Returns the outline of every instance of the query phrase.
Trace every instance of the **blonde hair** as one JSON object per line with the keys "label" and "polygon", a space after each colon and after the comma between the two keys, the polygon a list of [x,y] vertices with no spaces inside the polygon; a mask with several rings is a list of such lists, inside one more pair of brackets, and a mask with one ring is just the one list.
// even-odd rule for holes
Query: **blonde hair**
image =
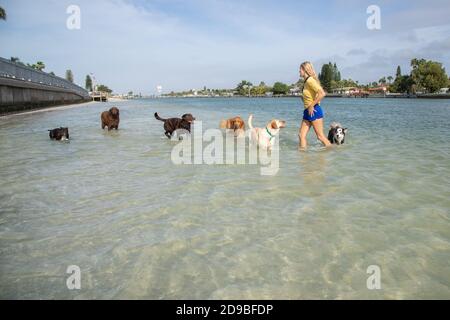
{"label": "blonde hair", "polygon": [[307,61],[306,61],[302,63],[300,67],[302,68],[307,75],[308,76],[314,78],[320,85],[320,80],[319,80],[317,75],[311,62]]}

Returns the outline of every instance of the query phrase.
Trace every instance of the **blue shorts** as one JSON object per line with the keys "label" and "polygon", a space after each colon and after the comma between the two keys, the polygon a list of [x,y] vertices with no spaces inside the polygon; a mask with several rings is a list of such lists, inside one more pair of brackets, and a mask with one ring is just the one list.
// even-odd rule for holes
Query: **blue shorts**
{"label": "blue shorts", "polygon": [[303,120],[312,121],[318,120],[323,118],[324,116],[324,114],[322,108],[321,109],[320,105],[316,105],[314,108],[315,111],[313,116],[311,117],[309,114],[308,109],[305,109],[304,112],[303,116]]}

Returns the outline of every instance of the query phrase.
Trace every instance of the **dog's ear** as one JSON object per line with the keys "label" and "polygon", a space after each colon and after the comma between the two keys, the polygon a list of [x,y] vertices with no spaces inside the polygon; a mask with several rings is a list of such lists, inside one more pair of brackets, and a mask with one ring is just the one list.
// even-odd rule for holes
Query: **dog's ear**
{"label": "dog's ear", "polygon": [[276,120],[272,120],[271,123],[271,128],[274,129],[278,129],[279,128]]}
{"label": "dog's ear", "polygon": [[348,128],[344,128],[343,130],[345,135],[346,133],[347,135],[348,129]]}

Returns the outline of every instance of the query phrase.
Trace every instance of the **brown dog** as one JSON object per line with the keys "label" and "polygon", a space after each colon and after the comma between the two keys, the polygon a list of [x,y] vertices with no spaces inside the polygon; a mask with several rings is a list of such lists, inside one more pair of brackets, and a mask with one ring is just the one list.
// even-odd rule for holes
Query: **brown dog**
{"label": "brown dog", "polygon": [[239,116],[226,120],[222,120],[220,123],[220,128],[222,129],[226,129],[233,130],[236,136],[237,135],[242,135],[245,130],[245,123],[243,119]]}
{"label": "brown dog", "polygon": [[192,114],[186,114],[181,117],[183,118],[176,118],[164,119],[159,116],[156,112],[154,115],[157,120],[164,122],[164,126],[165,134],[169,139],[171,139],[174,132],[180,129],[185,130],[189,132],[191,132],[191,124],[196,120],[195,117],[194,118]]}
{"label": "brown dog", "polygon": [[108,131],[114,129],[118,130],[119,126],[120,118],[119,113],[120,115],[119,109],[115,107],[114,107],[107,111],[103,112],[101,115],[102,129],[105,129],[105,127],[108,127]]}

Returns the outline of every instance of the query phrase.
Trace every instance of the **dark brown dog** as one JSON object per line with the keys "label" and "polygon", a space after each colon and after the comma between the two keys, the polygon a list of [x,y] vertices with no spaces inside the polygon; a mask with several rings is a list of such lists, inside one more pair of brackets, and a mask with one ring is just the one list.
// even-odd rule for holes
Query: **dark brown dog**
{"label": "dark brown dog", "polygon": [[107,111],[103,112],[101,115],[102,129],[105,129],[105,127],[108,127],[108,131],[115,129],[118,130],[119,126],[120,118],[120,113],[118,108],[114,107]]}
{"label": "dark brown dog", "polygon": [[220,128],[223,129],[227,129],[234,130],[235,135],[236,134],[239,134],[245,131],[245,123],[243,119],[240,117],[239,116],[226,120],[222,120],[220,123]]}
{"label": "dark brown dog", "polygon": [[165,135],[170,139],[172,138],[173,132],[179,129],[183,129],[189,131],[187,132],[191,132],[191,123],[196,120],[192,115],[193,114],[187,114],[183,115],[181,119],[179,118],[161,119],[163,118],[159,117],[158,113],[155,113],[154,115],[156,119],[164,122]]}
{"label": "dark brown dog", "polygon": [[69,140],[69,132],[68,128],[64,128],[62,127],[56,129],[48,130],[50,139],[54,140],[61,141]]}

